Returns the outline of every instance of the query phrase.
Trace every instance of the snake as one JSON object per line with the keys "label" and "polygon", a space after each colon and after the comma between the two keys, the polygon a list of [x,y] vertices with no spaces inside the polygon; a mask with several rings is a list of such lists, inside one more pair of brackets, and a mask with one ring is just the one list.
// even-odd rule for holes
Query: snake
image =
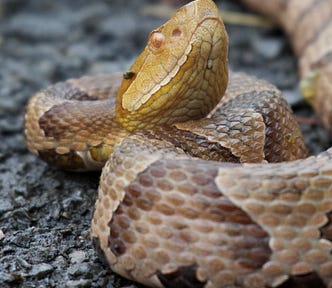
{"label": "snake", "polygon": [[[332,148],[315,156],[308,156],[301,132],[289,106],[278,89],[270,83],[242,73],[228,70],[228,36],[217,7],[212,0],[195,0],[182,7],[163,25],[150,33],[146,47],[127,72],[83,77],[54,84],[36,93],[28,102],[25,113],[25,133],[28,149],[45,161],[63,169],[77,171],[102,170],[91,226],[91,238],[98,255],[118,274],[151,287],[200,287],[204,288],[225,287],[332,287]],[[244,0],[246,5],[276,19],[288,34],[299,63],[302,92],[318,113],[327,130],[331,132],[332,110],[332,0]]]}

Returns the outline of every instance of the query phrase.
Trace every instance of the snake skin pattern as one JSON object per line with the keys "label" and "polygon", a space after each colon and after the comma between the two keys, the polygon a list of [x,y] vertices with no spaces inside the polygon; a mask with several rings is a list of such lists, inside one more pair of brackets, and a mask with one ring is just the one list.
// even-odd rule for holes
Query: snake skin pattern
{"label": "snake skin pattern", "polygon": [[[68,170],[97,170],[103,168],[91,229],[91,236],[96,250],[115,272],[151,287],[209,288],[244,287],[250,288],[273,287],[332,287],[332,148],[319,155],[305,158],[307,153],[300,130],[279,90],[267,82],[239,73],[227,73],[227,35],[217,9],[212,0],[196,0],[183,7],[164,25],[150,33],[148,45],[127,73],[73,79],[53,85],[35,94],[28,103],[25,116],[25,133],[29,150],[48,162]],[[275,0],[271,1],[245,0],[246,4],[277,19],[289,34],[299,61],[304,94],[319,113],[327,129],[332,126],[332,67],[331,63],[332,43],[332,0]]]}

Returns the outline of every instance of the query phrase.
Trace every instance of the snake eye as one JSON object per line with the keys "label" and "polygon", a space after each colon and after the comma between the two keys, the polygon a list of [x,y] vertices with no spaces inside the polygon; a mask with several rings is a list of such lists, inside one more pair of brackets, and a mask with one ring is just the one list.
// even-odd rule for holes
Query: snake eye
{"label": "snake eye", "polygon": [[172,32],[172,36],[177,37],[181,36],[182,33],[180,29],[179,28],[175,28]]}
{"label": "snake eye", "polygon": [[152,48],[157,49],[159,49],[165,42],[165,38],[164,34],[163,34],[159,32],[153,32],[150,37],[150,41]]}

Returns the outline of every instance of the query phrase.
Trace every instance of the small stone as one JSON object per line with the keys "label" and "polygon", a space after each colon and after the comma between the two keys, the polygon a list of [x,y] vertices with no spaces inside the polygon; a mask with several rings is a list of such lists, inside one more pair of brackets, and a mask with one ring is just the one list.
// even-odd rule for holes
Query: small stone
{"label": "small stone", "polygon": [[29,263],[24,259],[20,257],[17,257],[17,261],[22,268],[23,268],[29,269],[33,266]]}
{"label": "small stone", "polygon": [[88,264],[86,263],[78,263],[73,265],[68,269],[68,273],[73,276],[76,276],[83,275],[88,277],[90,273],[90,269]]}
{"label": "small stone", "polygon": [[54,270],[53,266],[45,263],[40,263],[42,264],[39,264],[32,266],[32,268],[29,274],[29,276],[40,278],[41,278],[49,274]]}
{"label": "small stone", "polygon": [[0,240],[4,239],[5,237],[5,236],[4,232],[0,229]]}
{"label": "small stone", "polygon": [[53,262],[52,261],[53,266],[57,268],[57,270],[62,269],[66,269],[64,268],[68,266],[67,259],[61,255],[59,256],[57,256]]}
{"label": "small stone", "polygon": [[89,280],[79,279],[81,280],[71,280],[66,283],[66,287],[71,288],[89,287],[90,287],[91,283],[91,281]]}
{"label": "small stone", "polygon": [[73,251],[73,252],[69,254],[70,260],[70,262],[74,264],[75,263],[79,263],[83,262],[86,258],[86,255],[84,251],[80,250],[77,250]]}

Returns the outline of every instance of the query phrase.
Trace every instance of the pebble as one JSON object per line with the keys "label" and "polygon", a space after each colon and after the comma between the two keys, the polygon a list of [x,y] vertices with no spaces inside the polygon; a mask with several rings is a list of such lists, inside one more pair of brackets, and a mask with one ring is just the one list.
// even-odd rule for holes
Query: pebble
{"label": "pebble", "polygon": [[0,240],[4,239],[5,238],[5,234],[0,228]]}
{"label": "pebble", "polygon": [[74,276],[78,276],[82,275],[86,277],[90,274],[90,269],[88,264],[86,263],[77,263],[69,267],[69,271],[68,271],[70,275]]}
{"label": "pebble", "polygon": [[79,288],[90,287],[91,283],[91,280],[79,279],[81,280],[70,280],[66,283],[66,287],[69,288]]}
{"label": "pebble", "polygon": [[17,257],[17,261],[19,265],[23,268],[27,269],[31,269],[32,267],[32,265],[26,261],[26,260],[21,257]]}
{"label": "pebble", "polygon": [[84,251],[80,250],[76,250],[72,252],[69,255],[70,258],[70,262],[74,264],[76,263],[80,263],[84,261],[85,259],[86,261],[86,253]]}
{"label": "pebble", "polygon": [[31,270],[28,275],[32,277],[41,278],[51,273],[54,269],[55,268],[51,265],[46,263],[43,263],[39,264],[33,265]]}
{"label": "pebble", "polygon": [[56,267],[57,270],[64,269],[67,267],[68,267],[67,259],[64,256],[60,255],[59,257],[58,255],[52,263],[53,266]]}

